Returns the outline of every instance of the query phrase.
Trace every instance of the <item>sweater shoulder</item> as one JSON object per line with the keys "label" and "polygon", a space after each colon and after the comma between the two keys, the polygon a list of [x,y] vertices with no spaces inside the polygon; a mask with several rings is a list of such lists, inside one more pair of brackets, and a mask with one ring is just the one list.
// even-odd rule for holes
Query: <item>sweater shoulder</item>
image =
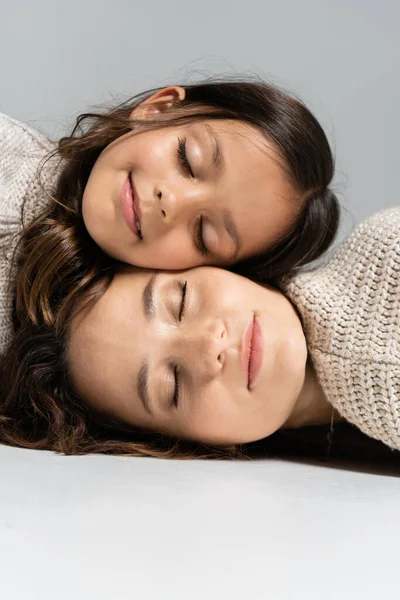
{"label": "sweater shoulder", "polygon": [[14,255],[23,226],[30,223],[49,203],[49,194],[53,189],[58,176],[57,166],[55,159],[47,161],[46,157],[54,150],[55,146],[40,133],[4,114],[0,114],[0,354],[4,350],[11,337],[12,331],[12,282],[15,268]]}
{"label": "sweater shoulder", "polygon": [[358,226],[344,243],[335,251],[325,265],[309,272],[300,274],[286,283],[286,292],[296,306],[301,316],[310,355],[327,399],[349,421],[366,433],[400,450],[400,208],[396,207],[374,215]]}
{"label": "sweater shoulder", "polygon": [[284,290],[292,299],[295,303],[304,301],[307,297],[311,300],[315,294],[319,305],[322,299],[320,294],[325,292],[330,295],[339,291],[345,294],[349,291],[348,286],[357,288],[363,283],[368,284],[388,276],[389,271],[398,278],[400,270],[400,207],[393,207],[370,217],[356,227],[350,235],[329,257],[326,263],[315,269],[299,273],[293,277],[284,281],[283,286]]}
{"label": "sweater shoulder", "polygon": [[373,215],[368,218],[362,223],[359,226],[360,229],[369,228],[388,228],[399,231],[400,229],[400,206],[397,205],[379,212]]}
{"label": "sweater shoulder", "polygon": [[[372,246],[384,250],[391,247],[393,243],[398,243],[400,238],[400,206],[396,206],[380,212],[368,218],[356,228],[350,236],[347,244],[343,246],[353,248],[354,240],[358,242],[362,242],[364,248],[368,248]],[[340,247],[338,252],[340,255]]]}
{"label": "sweater shoulder", "polygon": [[358,226],[349,237],[332,255],[326,264],[312,271],[299,274],[286,283],[285,291],[300,313],[311,354],[317,350],[325,353],[352,358],[355,364],[359,361],[370,360],[400,364],[400,208],[396,207],[374,215]]}
{"label": "sweater shoulder", "polygon": [[6,144],[10,146],[14,146],[16,150],[23,143],[28,143],[31,148],[36,148],[47,153],[51,151],[54,147],[54,144],[42,134],[33,128],[5,114],[0,112],[0,135],[1,145]]}
{"label": "sweater shoulder", "polygon": [[[55,148],[54,144],[38,132],[8,116],[0,113],[0,227],[8,229],[20,219],[21,209],[24,200],[34,184],[38,174],[39,167],[47,155]],[[37,197],[37,191],[35,190],[34,204],[42,204]]]}

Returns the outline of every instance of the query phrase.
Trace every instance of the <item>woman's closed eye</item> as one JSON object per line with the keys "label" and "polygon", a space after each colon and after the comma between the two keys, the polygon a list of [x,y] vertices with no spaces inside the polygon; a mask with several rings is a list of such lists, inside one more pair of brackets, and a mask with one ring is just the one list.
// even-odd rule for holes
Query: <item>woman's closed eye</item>
{"label": "woman's closed eye", "polygon": [[180,283],[181,291],[181,299],[179,311],[178,316],[178,321],[181,321],[185,313],[186,307],[187,286],[187,281]]}
{"label": "woman's closed eye", "polygon": [[171,403],[171,405],[175,406],[175,408],[178,408],[180,400],[180,374],[177,365],[176,366],[175,364],[173,373],[174,375],[174,388],[173,395]]}
{"label": "woman's closed eye", "polygon": [[[173,371],[174,381],[174,388],[173,393],[170,404],[178,408],[180,399],[180,383],[181,383],[179,370],[177,365],[174,365]],[[181,298],[178,317],[178,321],[181,322],[186,310],[187,286],[187,281],[183,282],[180,282],[181,294]]]}

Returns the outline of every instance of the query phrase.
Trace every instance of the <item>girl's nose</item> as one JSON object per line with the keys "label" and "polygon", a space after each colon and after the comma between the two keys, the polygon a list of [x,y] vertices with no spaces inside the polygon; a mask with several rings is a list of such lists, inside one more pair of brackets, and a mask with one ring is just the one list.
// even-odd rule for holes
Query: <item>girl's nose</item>
{"label": "girl's nose", "polygon": [[162,220],[167,224],[171,224],[175,221],[176,217],[180,212],[180,208],[182,204],[182,197],[184,194],[183,190],[177,192],[166,186],[162,186],[164,187],[157,192],[158,203],[158,207],[161,215]]}
{"label": "girl's nose", "polygon": [[178,186],[165,184],[159,186],[156,190],[157,203],[158,203],[157,209],[163,222],[168,225],[175,223],[178,217],[181,218],[192,210],[197,209],[202,200],[202,194],[199,188],[195,189],[191,189],[187,184],[184,183]]}

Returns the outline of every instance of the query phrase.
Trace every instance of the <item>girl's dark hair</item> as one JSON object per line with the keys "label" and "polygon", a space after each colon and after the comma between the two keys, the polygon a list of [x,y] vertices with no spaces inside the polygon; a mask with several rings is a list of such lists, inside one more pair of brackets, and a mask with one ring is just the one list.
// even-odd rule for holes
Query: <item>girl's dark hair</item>
{"label": "girl's dark hair", "polygon": [[297,430],[287,430],[279,431],[264,440],[241,447],[214,447],[183,441],[159,434],[129,429],[93,413],[78,396],[71,385],[66,358],[65,341],[56,336],[53,328],[25,324],[17,333],[10,346],[8,353],[0,359],[0,443],[26,448],[50,450],[67,454],[101,453],[131,456],[144,456],[185,459],[195,458],[238,459],[258,458],[266,456],[324,461],[332,459],[360,461],[365,465],[389,465],[400,468],[400,453],[391,450],[383,444],[365,436],[354,427],[344,423],[336,424],[328,456],[328,427],[309,427]]}
{"label": "girl's dark hair", "polygon": [[90,238],[84,226],[82,216],[82,196],[92,168],[104,148],[117,138],[133,129],[141,131],[183,124],[194,119],[230,119],[242,121],[254,126],[272,142],[282,158],[282,164],[289,179],[302,199],[304,207],[297,221],[282,240],[266,252],[233,266],[234,270],[257,281],[273,280],[317,258],[329,247],[337,232],[339,220],[339,206],[337,198],[330,188],[334,172],[334,161],[328,141],[319,123],[302,102],[271,85],[258,81],[212,81],[185,86],[186,97],[155,120],[147,121],[134,121],[131,117],[132,109],[157,90],[144,93],[107,112],[82,114],[77,120],[71,135],[60,140],[52,158],[60,157],[60,176],[47,210],[25,230],[19,249],[21,267],[17,279],[17,311],[20,319],[25,315],[36,324],[43,322],[49,325],[59,318],[63,320],[76,299],[96,284],[97,297],[104,292],[116,269],[116,262],[105,255]]}

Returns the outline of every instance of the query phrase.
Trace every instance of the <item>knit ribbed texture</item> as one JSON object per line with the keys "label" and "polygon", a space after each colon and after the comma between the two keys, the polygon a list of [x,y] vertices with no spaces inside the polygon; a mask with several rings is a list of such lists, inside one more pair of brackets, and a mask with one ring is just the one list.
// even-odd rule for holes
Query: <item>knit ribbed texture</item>
{"label": "knit ribbed texture", "polygon": [[299,274],[284,285],[284,290],[298,309],[301,315],[310,353],[319,379],[327,399],[346,420],[354,424],[363,432],[395,449],[400,450],[400,206],[374,216],[355,229],[351,236],[333,254],[327,264],[311,272]]}
{"label": "knit ribbed texture", "polygon": [[[31,222],[48,203],[49,199],[43,191],[37,177],[37,170],[42,160],[54,147],[52,143],[38,133],[5,115],[0,114],[0,353],[3,353],[12,336],[12,303],[13,291],[12,280],[14,273],[13,258],[17,243],[22,230],[22,207],[24,203],[23,222],[25,226]],[[56,178],[56,171],[54,161],[43,169],[41,180],[45,188],[51,190]]]}

